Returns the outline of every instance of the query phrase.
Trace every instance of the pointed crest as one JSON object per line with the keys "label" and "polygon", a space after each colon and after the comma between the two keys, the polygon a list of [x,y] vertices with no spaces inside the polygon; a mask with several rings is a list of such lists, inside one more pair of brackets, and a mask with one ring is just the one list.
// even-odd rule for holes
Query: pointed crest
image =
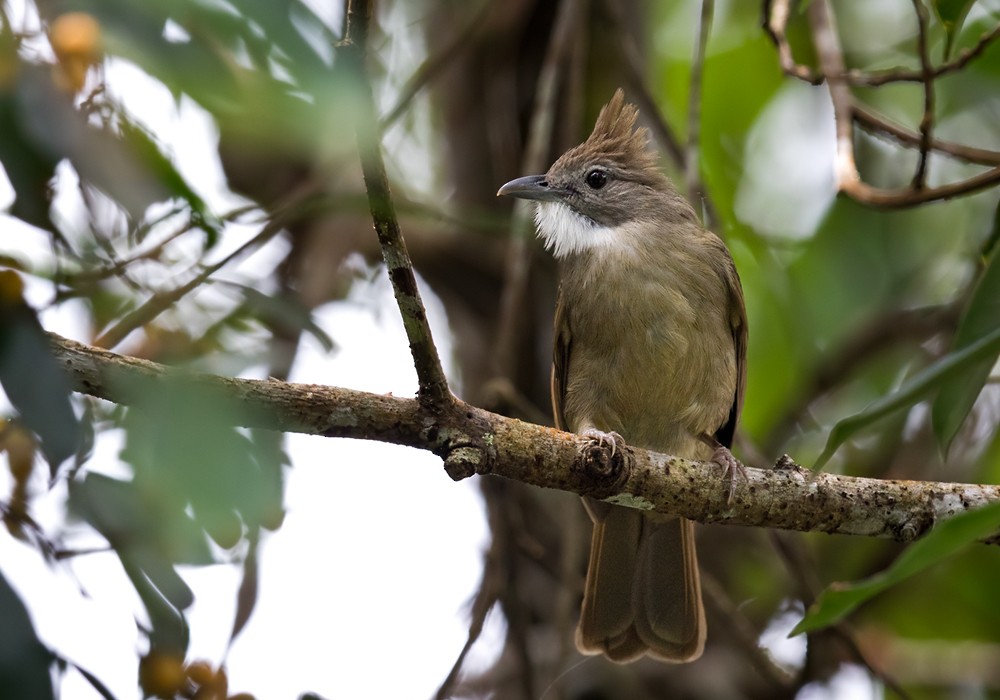
{"label": "pointed crest", "polygon": [[614,162],[626,166],[636,179],[650,184],[662,182],[665,178],[659,169],[657,154],[649,145],[649,131],[644,127],[634,128],[639,114],[637,107],[625,101],[623,90],[618,88],[608,103],[602,107],[592,132],[586,141],[569,151],[560,159],[572,162],[597,159]]}

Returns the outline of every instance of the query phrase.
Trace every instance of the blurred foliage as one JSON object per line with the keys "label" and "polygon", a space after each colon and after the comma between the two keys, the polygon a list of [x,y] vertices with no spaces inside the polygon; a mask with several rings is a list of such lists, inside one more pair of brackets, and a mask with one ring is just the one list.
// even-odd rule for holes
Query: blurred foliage
{"label": "blurred foliage", "polygon": [[[239,429],[240,402],[193,394],[186,386],[129,388],[143,400],[128,410],[78,400],[74,412],[66,383],[48,352],[40,316],[70,308],[90,334],[127,353],[176,366],[234,374],[255,366],[284,379],[304,332],[332,352],[338,340],[313,320],[314,306],[348,294],[360,252],[365,266],[376,259],[370,222],[358,216],[361,187],[355,152],[357,78],[335,58],[341,31],[303,0],[27,0],[0,4],[0,162],[8,184],[7,218],[47,233],[49,252],[27,252],[5,231],[0,242],[0,381],[14,412],[0,435],[14,485],[2,505],[8,530],[53,560],[54,546],[32,521],[27,483],[40,450],[52,478],[70,481],[70,513],[101,535],[119,558],[147,613],[139,681],[145,693],[163,697],[226,696],[226,671],[187,658],[192,592],[176,568],[226,561],[243,567],[232,638],[246,625],[256,603],[258,538],[281,525],[285,456],[279,437]],[[801,84],[783,74],[774,44],[761,29],[760,3],[718,3],[702,71],[699,177],[743,278],[750,323],[749,381],[741,428],[746,461],[792,454],[799,462],[868,477],[1000,482],[1000,389],[995,377],[1000,323],[1000,230],[995,189],[899,211],[877,210],[833,194],[833,118],[826,86]],[[370,57],[380,103],[395,104],[400,84],[417,86],[385,140],[408,245],[452,317],[465,392],[476,397],[482,366],[490,366],[505,257],[498,235],[509,214],[492,201],[497,185],[517,174],[556,3],[495,3],[466,17],[454,1],[382,2]],[[1000,615],[992,586],[1000,566],[993,547],[965,546],[995,529],[995,508],[947,523],[910,549],[860,538],[788,537],[784,548],[756,535],[705,528],[701,559],[758,634],[785,610],[818,605],[806,622],[810,649],[786,695],[831,676],[847,656],[827,649],[820,622],[845,621],[857,631],[857,644],[887,647],[874,663],[919,698],[962,685],[985,697],[1000,693],[996,676],[926,676],[901,656],[907,645],[962,640],[997,665]],[[686,137],[698,1],[620,3],[642,54],[644,76],[667,127]],[[118,94],[104,82],[126,66],[170,94],[177,110],[195,107],[211,120],[229,195],[221,207],[162,135],[133,113],[142,95]],[[1000,43],[992,42],[970,63],[936,81],[934,137],[1000,151],[994,96],[1000,88]],[[552,156],[585,135],[591,109],[628,80],[599,1],[583,13],[590,30],[565,73]],[[831,2],[850,69],[918,68],[913,4],[899,0]],[[16,594],[0,576],[0,616],[10,628],[0,651],[0,688],[15,668],[38,698],[54,696],[47,672],[56,657],[42,648]],[[928,49],[938,63],[969,49],[1000,20],[997,3],[933,0]],[[515,391],[534,398],[548,369],[552,267],[540,262],[523,326],[528,367]],[[544,527],[502,584],[504,611],[544,589],[577,590],[551,573],[568,568]],[[860,131],[854,141],[864,180],[880,187],[906,186],[916,168],[916,151]],[[706,659],[725,665],[732,692],[770,697],[721,616],[715,616]],[[918,126],[924,106],[920,82],[854,88],[855,96],[896,123]],[[803,2],[792,5],[787,34],[796,60],[814,70],[818,63]],[[123,430],[122,471],[93,462],[85,436]],[[980,167],[935,153],[927,182],[934,186],[980,172]],[[527,638],[552,639],[557,607],[547,592],[523,618],[545,629]],[[51,291],[48,304],[27,304],[21,278]],[[516,504],[538,509],[522,521],[552,523],[541,495]],[[272,256],[263,274],[244,260],[263,250]],[[686,181],[679,163],[664,163],[676,183]],[[462,33],[452,42],[437,35],[457,25]],[[504,688],[502,661],[489,688]],[[586,45],[607,61],[585,61]],[[438,187],[424,203],[410,195]]]}
{"label": "blurred foliage", "polygon": [[47,699],[55,697],[49,670],[51,656],[38,639],[23,603],[4,577],[0,573],[0,615],[4,620],[5,631],[0,642],[0,684],[6,697]]}
{"label": "blurred foliage", "polygon": [[69,382],[50,355],[47,339],[33,309],[28,306],[23,299],[21,278],[13,270],[1,270],[0,275],[0,382],[7,397],[25,424],[39,436],[43,453],[50,466],[50,475],[53,479],[60,465],[77,450],[80,434],[78,422],[70,404]]}
{"label": "blurred foliage", "polygon": [[[948,382],[934,400],[932,420],[939,445],[945,453],[973,406],[995,363],[996,353],[988,353],[983,359],[965,369],[968,380],[963,382]],[[953,342],[956,351],[972,347],[1000,327],[1000,250],[994,249],[971,294],[967,307],[964,311]]]}
{"label": "blurred foliage", "polygon": [[838,622],[860,605],[880,593],[930,566],[941,562],[969,544],[988,537],[1000,529],[1000,503],[993,503],[976,510],[964,513],[942,523],[929,534],[910,547],[893,562],[892,566],[865,580],[849,584],[834,584],[821,594],[802,620],[795,627],[793,634],[822,629]]}

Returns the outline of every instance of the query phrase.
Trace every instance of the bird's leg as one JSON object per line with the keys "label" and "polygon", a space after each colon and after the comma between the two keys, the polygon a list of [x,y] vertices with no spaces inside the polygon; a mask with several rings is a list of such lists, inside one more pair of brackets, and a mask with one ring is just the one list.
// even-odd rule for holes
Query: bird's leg
{"label": "bird's leg", "polygon": [[726,492],[727,505],[731,505],[733,500],[737,474],[745,481],[748,481],[748,475],[745,466],[734,456],[729,448],[721,444],[714,436],[702,435],[701,440],[714,449],[711,459],[723,469],[723,479],[727,481]]}

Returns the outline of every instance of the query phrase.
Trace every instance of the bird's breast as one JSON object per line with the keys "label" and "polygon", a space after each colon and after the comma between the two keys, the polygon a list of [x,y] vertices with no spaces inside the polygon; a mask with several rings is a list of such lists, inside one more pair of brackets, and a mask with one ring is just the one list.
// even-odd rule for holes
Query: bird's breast
{"label": "bird's breast", "polygon": [[725,290],[721,280],[693,279],[699,270],[675,270],[674,266],[636,265],[636,261],[618,260],[618,264],[587,270],[587,285],[564,284],[563,291],[572,338],[563,406],[570,428],[578,430],[578,424],[589,423],[600,429],[617,431],[631,444],[699,459],[711,453],[698,436],[712,433],[727,420],[736,387],[735,347],[727,316]]}

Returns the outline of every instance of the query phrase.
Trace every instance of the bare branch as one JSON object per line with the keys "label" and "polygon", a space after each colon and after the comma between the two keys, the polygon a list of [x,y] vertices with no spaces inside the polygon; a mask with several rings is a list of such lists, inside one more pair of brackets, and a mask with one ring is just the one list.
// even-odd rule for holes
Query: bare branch
{"label": "bare branch", "polygon": [[827,0],[817,0],[809,4],[808,15],[813,32],[814,41],[822,70],[826,77],[829,91],[833,105],[836,128],[836,154],[834,167],[837,190],[842,192],[850,190],[861,183],[855,159],[853,137],[853,97],[844,77],[844,60],[835,24]]}
{"label": "bare branch", "polygon": [[426,59],[406,82],[400,90],[396,103],[380,121],[380,126],[383,131],[389,128],[404,113],[415,96],[446,67],[451,64],[483,27],[484,21],[494,5],[488,0],[483,0],[467,22],[452,38],[433,54]]}
{"label": "bare branch", "polygon": [[478,590],[471,607],[471,617],[467,639],[444,681],[440,685],[435,695],[436,700],[445,700],[454,697],[454,687],[458,679],[468,653],[481,635],[489,612],[497,601],[503,586],[501,577],[497,575],[498,564],[492,555],[492,549],[484,555],[483,570]]}
{"label": "bare branch", "polygon": [[1000,36],[1000,24],[984,33],[974,45],[958,53],[954,59],[936,67],[922,63],[921,70],[912,70],[899,67],[872,71],[842,68],[837,73],[829,73],[824,69],[818,71],[795,61],[787,36],[787,26],[791,9],[791,0],[764,0],[765,16],[764,29],[774,42],[778,51],[780,64],[785,74],[815,85],[821,84],[824,80],[834,77],[852,86],[877,87],[890,83],[905,82],[924,82],[961,70],[970,62],[982,54],[989,45]]}
{"label": "bare branch", "polygon": [[258,249],[280,232],[286,222],[286,217],[274,216],[258,234],[218,261],[205,267],[189,281],[177,287],[156,293],[141,305],[121,319],[114,326],[102,333],[95,343],[99,347],[112,348],[118,345],[133,331],[151,322],[162,313],[174,305],[185,296],[203,284],[214,274],[234,260]]}
{"label": "bare branch", "polygon": [[628,32],[621,15],[621,9],[617,0],[605,0],[602,6],[620,42],[627,72],[626,78],[631,93],[640,111],[649,122],[655,138],[665,150],[677,168],[684,168],[685,154],[679,140],[661,114],[651,93],[646,85],[643,73],[643,62],[634,41]]}
{"label": "bare branch", "polygon": [[[771,531],[770,541],[798,588],[798,596],[807,609],[814,603],[822,588],[814,562],[809,560],[807,550],[803,545],[804,539]],[[835,634],[848,650],[872,675],[894,691],[903,700],[910,698],[892,676],[888,674],[862,651],[856,640],[856,633],[847,622],[841,621],[828,630],[820,632]]]}
{"label": "bare branch", "polygon": [[905,309],[895,309],[876,316],[859,328],[828,355],[820,357],[810,376],[801,382],[799,398],[789,402],[786,410],[776,422],[765,442],[764,452],[772,454],[789,439],[794,429],[803,419],[813,402],[850,379],[861,364],[887,349],[904,342],[919,343],[939,333],[949,335],[954,332],[962,307],[960,302],[940,307]]}
{"label": "bare branch", "polygon": [[693,200],[702,197],[702,188],[699,159],[700,137],[702,83],[706,50],[711,31],[714,9],[714,0],[702,0],[699,27],[691,70],[688,110],[688,130],[685,154],[685,175],[688,196]]}
{"label": "bare branch", "polygon": [[[875,187],[863,182],[859,174],[855,158],[853,132],[855,101],[850,89],[844,68],[844,59],[832,14],[827,0],[816,0],[809,5],[808,14],[822,71],[826,78],[833,105],[836,125],[836,154],[834,167],[837,190],[862,203],[881,208],[901,208],[928,202],[947,199],[976,192],[1000,182],[1000,167],[996,167],[961,181],[934,188],[916,188],[912,186],[891,190]],[[921,134],[921,145],[929,138],[930,128],[926,127],[927,137]]]}
{"label": "bare branch", "polygon": [[699,462],[630,447],[615,452],[586,438],[490,413],[459,401],[436,407],[416,400],[331,387],[266,380],[237,379],[185,372],[88,346],[50,334],[54,355],[68,375],[75,390],[118,403],[141,407],[146,397],[158,395],[165,383],[190,389],[193,401],[204,395],[232,406],[227,413],[234,425],[327,436],[377,440],[429,450],[445,459],[445,468],[454,480],[477,474],[492,474],[537,486],[567,491],[637,508],[686,517],[701,522],[880,537],[909,542],[924,534],[937,522],[1000,500],[1000,486],[875,479],[809,472],[785,456],[771,469],[748,468],[732,502],[728,502],[717,463]]}
{"label": "bare branch", "polygon": [[700,575],[702,590],[706,603],[714,608],[728,623],[727,631],[736,643],[737,649],[743,653],[754,668],[772,687],[776,691],[783,691],[792,688],[795,680],[791,673],[780,666],[766,649],[761,646],[759,640],[760,633],[750,621],[741,607],[733,602],[726,590],[708,571],[702,571]]}
{"label": "bare branch", "polygon": [[[876,134],[880,132],[892,137],[902,144],[909,146],[919,146],[921,141],[920,134],[892,122],[863,105],[855,104],[853,112],[855,121],[864,129],[870,133]],[[1000,165],[1000,152],[972,147],[932,138],[929,145],[931,149],[952,157],[974,163],[990,166]]]}
{"label": "bare branch", "polygon": [[814,85],[820,85],[826,77],[816,72],[809,67],[796,62],[787,38],[787,26],[791,9],[791,0],[764,0],[765,16],[764,29],[774,42],[778,51],[780,64],[784,73]]}
{"label": "bare branch", "polygon": [[924,98],[923,115],[919,126],[920,132],[918,165],[911,184],[912,189],[921,190],[925,188],[928,159],[934,122],[934,103],[935,99],[933,70],[930,60],[928,41],[928,33],[929,13],[922,0],[912,0],[918,21],[917,48],[920,59]]}
{"label": "bare branch", "polygon": [[[923,68],[919,71],[913,71],[900,68],[869,72],[851,71],[846,77],[853,84],[874,87],[894,82],[923,82],[925,78]],[[989,45],[1000,36],[1000,24],[987,31],[977,40],[976,44],[958,53],[954,59],[931,69],[931,78],[937,78],[947,74],[960,71],[970,62],[982,54]]]}
{"label": "bare branch", "polygon": [[360,112],[356,132],[371,215],[389,277],[402,318],[419,382],[418,398],[432,405],[449,404],[451,396],[416,283],[413,267],[400,230],[391,195],[381,150],[381,141],[371,85],[365,66],[366,49],[372,13],[371,0],[351,0],[348,6],[345,36],[340,47],[359,79]]}
{"label": "bare branch", "polygon": [[[537,84],[534,107],[521,168],[526,173],[538,173],[544,171],[553,136],[560,75],[564,74],[563,64],[569,52],[571,37],[580,24],[581,3],[576,0],[561,0]],[[528,234],[531,219],[530,206],[526,201],[517,201],[511,226],[513,233],[506,256],[503,290],[501,298],[497,350],[495,354],[498,365],[497,376],[506,379],[515,377],[516,352],[528,290],[532,251],[532,241]]]}
{"label": "bare branch", "polygon": [[892,190],[877,188],[860,181],[847,182],[841,190],[859,202],[881,208],[901,208],[934,201],[945,200],[974,193],[993,186],[1000,182],[1000,165],[970,178],[938,187],[915,190],[909,187]]}
{"label": "bare branch", "polygon": [[[600,5],[619,39],[626,70],[625,78],[630,98],[634,101],[657,142],[675,167],[686,172],[688,155],[677,136],[664,117],[646,83],[643,73],[643,62],[635,42],[629,33],[622,17],[621,9],[617,0],[606,0]],[[711,229],[719,220],[717,211],[711,198],[705,191],[695,192],[688,187],[688,195],[694,200],[700,197],[700,204],[704,211],[704,220]],[[697,103],[701,100],[692,95]]]}

